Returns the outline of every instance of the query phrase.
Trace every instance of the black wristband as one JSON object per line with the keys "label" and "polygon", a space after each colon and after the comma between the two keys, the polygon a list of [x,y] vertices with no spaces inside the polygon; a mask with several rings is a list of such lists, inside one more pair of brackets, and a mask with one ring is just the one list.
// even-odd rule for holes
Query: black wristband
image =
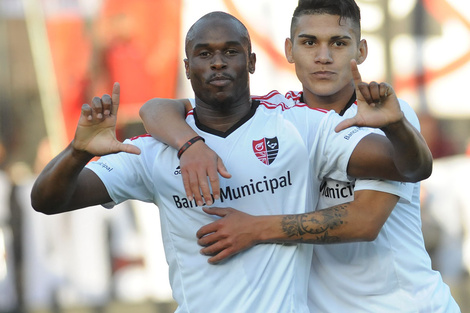
{"label": "black wristband", "polygon": [[181,155],[192,145],[196,142],[200,140],[201,140],[205,142],[204,138],[200,136],[195,136],[189,140],[178,150],[178,154],[177,155],[178,159],[180,159]]}

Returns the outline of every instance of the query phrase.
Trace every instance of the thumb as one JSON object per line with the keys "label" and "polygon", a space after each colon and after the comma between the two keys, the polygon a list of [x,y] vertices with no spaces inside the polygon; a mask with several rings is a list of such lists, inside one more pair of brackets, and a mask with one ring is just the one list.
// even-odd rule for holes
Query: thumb
{"label": "thumb", "polygon": [[337,133],[350,127],[357,126],[357,122],[355,118],[353,117],[354,118],[349,118],[342,121],[335,127],[335,132],[337,132]]}
{"label": "thumb", "polygon": [[137,147],[137,146],[130,144],[126,144],[120,143],[118,146],[119,151],[134,154],[139,155],[141,152],[140,148]]}
{"label": "thumb", "polygon": [[118,114],[117,113],[120,101],[120,84],[117,82],[115,82],[113,86],[112,94],[111,98],[112,100],[112,104],[111,113],[114,115]]}
{"label": "thumb", "polygon": [[231,178],[231,175],[227,170],[222,160],[223,159],[218,158],[217,165],[217,170],[220,175],[225,178]]}
{"label": "thumb", "polygon": [[215,215],[221,217],[223,217],[227,215],[228,213],[226,208],[210,207],[203,207],[203,211],[208,214],[211,215]]}

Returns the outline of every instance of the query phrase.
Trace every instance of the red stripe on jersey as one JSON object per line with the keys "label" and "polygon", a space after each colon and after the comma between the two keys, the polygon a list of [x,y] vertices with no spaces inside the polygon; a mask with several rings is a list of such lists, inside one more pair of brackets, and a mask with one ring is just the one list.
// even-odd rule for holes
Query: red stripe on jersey
{"label": "red stripe on jersey", "polygon": [[[300,101],[301,96],[303,92],[297,92],[291,91],[287,92],[285,96],[281,94],[276,90],[274,90],[263,96],[252,96],[252,99],[259,100],[261,104],[268,108],[272,109],[281,106],[283,111],[289,109],[296,107],[306,107],[310,109],[325,113],[329,112],[329,110],[318,108],[311,108],[306,104]],[[280,101],[276,101],[272,102],[270,100],[276,96],[281,97],[288,99],[292,99],[294,102],[294,106],[287,106],[284,102]]]}
{"label": "red stripe on jersey", "polygon": [[265,95],[261,96],[253,96],[252,94],[252,98],[254,98],[258,100],[262,99],[266,99],[273,98],[271,97],[278,95],[282,95],[276,90],[272,90],[272,91]]}
{"label": "red stripe on jersey", "polygon": [[151,135],[147,133],[148,134],[144,134],[132,137],[129,139],[132,141],[142,137],[151,137]]}
{"label": "red stripe on jersey", "polygon": [[301,98],[302,94],[302,92],[288,91],[285,95],[285,96],[287,99],[291,99],[297,102],[299,102]]}
{"label": "red stripe on jersey", "polygon": [[302,97],[303,93],[302,91],[288,91],[285,95],[285,96],[287,99],[291,99],[295,102],[295,106],[300,107],[309,107],[309,108],[320,112],[327,113],[331,110],[329,110],[320,108],[311,108],[305,103],[300,101]]}
{"label": "red stripe on jersey", "polygon": [[194,112],[193,111],[195,109],[190,110],[186,115],[186,117],[191,116],[189,115],[194,115]]}
{"label": "red stripe on jersey", "polygon": [[[260,105],[262,105],[269,109],[274,109],[278,107],[281,107],[283,111],[289,108],[283,101],[278,101],[285,97],[277,91],[275,90],[274,90],[263,96],[252,96],[252,99],[260,101]],[[273,103],[271,100],[275,97],[279,97],[281,99],[276,100],[275,99]]]}

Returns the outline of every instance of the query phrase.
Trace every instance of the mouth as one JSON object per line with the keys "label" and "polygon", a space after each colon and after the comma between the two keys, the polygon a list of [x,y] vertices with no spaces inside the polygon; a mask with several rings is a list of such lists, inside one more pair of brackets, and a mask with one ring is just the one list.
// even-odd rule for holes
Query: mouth
{"label": "mouth", "polygon": [[318,78],[319,79],[330,79],[333,75],[334,77],[335,73],[330,71],[315,71],[317,72],[313,72],[314,77]]}
{"label": "mouth", "polygon": [[231,83],[232,79],[233,80],[231,76],[227,75],[219,74],[215,74],[217,75],[212,76],[208,81],[209,84],[217,87],[223,87]]}

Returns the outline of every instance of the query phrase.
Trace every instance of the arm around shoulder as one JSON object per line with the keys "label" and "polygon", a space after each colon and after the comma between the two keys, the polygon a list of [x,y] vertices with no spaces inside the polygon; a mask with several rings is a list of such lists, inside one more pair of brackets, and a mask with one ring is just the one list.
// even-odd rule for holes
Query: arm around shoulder
{"label": "arm around shoulder", "polygon": [[139,112],[146,129],[152,137],[165,143],[179,151],[178,156],[182,158],[180,164],[184,187],[188,198],[192,200],[194,198],[198,204],[202,206],[204,202],[210,206],[212,203],[212,196],[216,199],[220,198],[219,180],[218,173],[225,178],[232,176],[228,173],[222,161],[215,152],[206,145],[203,140],[193,141],[197,138],[202,139],[186,122],[184,117],[188,111],[192,109],[191,103],[187,99],[181,100],[162,99],[156,98],[148,101],[141,108]]}
{"label": "arm around shoulder", "polygon": [[192,109],[190,102],[186,99],[173,100],[173,99],[154,98],[146,102],[141,108],[139,113],[147,132],[155,138],[167,144],[176,149],[178,149],[182,146],[189,140],[198,135],[185,121],[185,117],[187,112]]}

